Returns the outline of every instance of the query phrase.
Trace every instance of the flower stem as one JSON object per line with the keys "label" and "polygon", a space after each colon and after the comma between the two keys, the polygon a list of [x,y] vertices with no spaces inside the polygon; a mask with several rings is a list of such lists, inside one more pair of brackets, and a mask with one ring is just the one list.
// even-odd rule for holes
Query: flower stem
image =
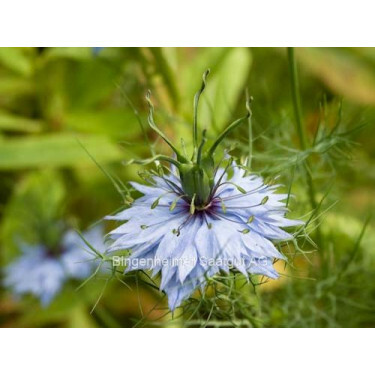
{"label": "flower stem", "polygon": [[249,151],[248,156],[247,167],[250,171],[251,170],[252,164],[252,157],[253,141],[252,122],[252,114],[251,110],[250,105],[251,102],[253,98],[249,96],[249,93],[247,89],[246,92],[246,103],[250,104],[249,105],[249,108],[248,109],[250,113],[250,115],[248,118],[248,147]]}
{"label": "flower stem", "polygon": [[[306,132],[304,127],[302,123],[302,116],[301,103],[299,89],[298,75],[297,68],[294,51],[294,47],[288,47],[288,55],[291,87],[294,111],[297,131],[301,150],[305,151],[308,147]],[[316,192],[313,179],[311,172],[310,164],[307,158],[304,165],[307,181],[307,186],[308,194],[310,202],[312,208],[315,212],[315,216],[319,215],[318,214],[319,205],[316,200]],[[319,226],[317,228],[317,242],[319,246],[321,243],[321,234]]]}
{"label": "flower stem", "polygon": [[200,90],[195,94],[194,99],[194,108],[193,129],[193,139],[194,151],[193,160],[196,158],[198,150],[198,108],[199,100],[201,95],[204,91],[206,86],[206,81],[208,76],[210,72],[210,69],[207,69],[204,73],[202,79],[202,84]]}
{"label": "flower stem", "polygon": [[294,53],[294,47],[288,47],[288,54],[290,75],[291,83],[293,104],[297,130],[301,149],[305,150],[307,146],[306,135],[305,130],[302,124],[302,117],[301,104],[299,92],[299,86],[297,68]]}

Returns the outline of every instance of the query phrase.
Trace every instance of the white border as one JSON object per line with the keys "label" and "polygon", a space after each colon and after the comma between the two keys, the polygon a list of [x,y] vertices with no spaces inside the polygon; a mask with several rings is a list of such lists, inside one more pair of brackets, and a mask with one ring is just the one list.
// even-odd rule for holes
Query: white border
{"label": "white border", "polygon": [[[139,0],[75,1],[12,0],[2,1],[0,19],[0,45],[7,46],[241,46],[354,46],[375,46],[371,1],[324,0],[306,1],[277,0],[187,1],[166,0],[152,1]],[[186,373],[210,374],[219,373],[275,373],[280,374],[355,373],[372,368],[372,342],[369,330],[280,330],[119,330],[23,330],[3,329],[0,340],[1,368],[4,373],[71,374],[89,374],[134,371],[153,374]]]}
{"label": "white border", "polygon": [[63,1],[37,0],[2,0],[0,17],[0,45],[7,46],[189,46],[349,46],[357,45],[366,46],[375,46],[375,35],[373,25],[374,6],[371,1],[325,0],[304,1],[300,0],[215,0],[192,0],[186,1],[164,0],[138,0],[134,1],[118,0],[67,0]]}
{"label": "white border", "polygon": [[2,373],[13,374],[102,374],[122,373],[153,374],[302,374],[356,374],[361,372],[368,373],[372,367],[373,337],[371,330],[359,329],[221,329],[163,329],[113,329],[109,330],[91,329],[3,329],[1,333],[0,349]]}

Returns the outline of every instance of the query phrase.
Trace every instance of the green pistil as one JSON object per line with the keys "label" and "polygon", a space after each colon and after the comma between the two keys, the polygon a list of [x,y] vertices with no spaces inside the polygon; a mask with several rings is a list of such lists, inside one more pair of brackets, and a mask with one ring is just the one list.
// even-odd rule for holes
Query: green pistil
{"label": "green pistil", "polygon": [[190,213],[192,216],[195,212],[195,203],[194,203],[196,196],[196,194],[194,194],[190,204]]}
{"label": "green pistil", "polygon": [[[206,81],[210,71],[206,70],[202,78],[202,83],[200,88],[195,95],[194,100],[193,133],[193,144],[194,148],[192,156],[190,160],[186,154],[185,141],[181,140],[182,152],[177,149],[172,142],[156,124],[154,120],[154,107],[150,98],[152,94],[148,91],[146,98],[149,108],[148,122],[150,127],[164,140],[176,155],[176,159],[162,155],[155,155],[151,158],[141,161],[131,161],[132,163],[145,164],[162,161],[170,163],[176,166],[179,171],[183,191],[186,200],[191,202],[190,209],[193,213],[197,210],[203,210],[207,205],[215,190],[214,177],[216,168],[214,160],[214,155],[217,148],[221,143],[230,133],[251,116],[250,103],[249,97],[246,102],[246,108],[247,112],[245,116],[235,121],[231,124],[221,133],[208,150],[205,150],[207,140],[206,135],[206,130],[203,131],[201,140],[198,139],[198,112],[199,100],[205,89],[207,83]],[[160,197],[154,201],[151,207],[153,209],[159,205]],[[177,199],[170,205],[170,210],[173,211],[177,204]],[[242,194],[247,192],[239,186],[232,183]],[[181,191],[177,193],[181,195]]]}

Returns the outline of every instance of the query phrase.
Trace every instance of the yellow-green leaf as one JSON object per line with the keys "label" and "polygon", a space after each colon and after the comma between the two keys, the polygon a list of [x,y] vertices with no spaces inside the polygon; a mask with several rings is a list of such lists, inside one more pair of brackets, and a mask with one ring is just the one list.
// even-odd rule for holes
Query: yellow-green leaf
{"label": "yellow-green leaf", "polygon": [[27,132],[30,133],[35,132],[39,132],[42,128],[42,121],[38,120],[31,119],[0,111],[0,130],[23,132]]}
{"label": "yellow-green leaf", "polygon": [[355,51],[334,48],[300,48],[296,50],[296,55],[304,68],[320,78],[325,84],[338,94],[355,101],[364,104],[375,104],[375,76],[374,69],[372,68],[356,55]]}
{"label": "yellow-green leaf", "polygon": [[26,56],[25,52],[22,48],[6,47],[2,47],[0,50],[0,64],[12,70],[17,73],[21,74],[25,76],[30,76],[32,72],[32,64],[30,59]]}
{"label": "yellow-green leaf", "polygon": [[92,165],[93,162],[79,142],[81,142],[94,158],[100,163],[104,163],[121,160],[124,156],[120,148],[114,142],[103,136],[65,134],[61,133],[44,135],[2,139],[0,142],[0,169],[7,170],[40,167],[72,167],[78,165]]}

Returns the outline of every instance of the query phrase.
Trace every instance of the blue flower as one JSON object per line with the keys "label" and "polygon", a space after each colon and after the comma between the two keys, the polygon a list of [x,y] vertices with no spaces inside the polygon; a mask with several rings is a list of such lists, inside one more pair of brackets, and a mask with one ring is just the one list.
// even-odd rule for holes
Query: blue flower
{"label": "blue flower", "polygon": [[151,178],[152,186],[146,186],[133,182],[132,186],[144,195],[130,207],[106,219],[127,221],[109,234],[113,241],[108,251],[131,249],[131,254],[127,260],[126,272],[142,269],[151,269],[154,277],[159,271],[161,275],[160,289],[168,295],[169,307],[172,311],[193,293],[195,289],[205,287],[207,278],[211,277],[220,271],[228,272],[232,269],[236,269],[246,277],[250,274],[259,274],[275,279],[278,275],[273,266],[273,259],[285,259],[284,255],[278,251],[272,241],[284,241],[292,239],[292,235],[280,228],[301,225],[300,221],[284,218],[287,210],[284,201],[288,195],[275,193],[279,185],[266,185],[262,179],[255,175],[247,175],[241,167],[234,163],[229,163],[227,168],[219,168],[214,177],[214,184],[204,205],[195,206],[194,201],[185,194],[177,169],[173,169],[172,173]]}
{"label": "blue flower", "polygon": [[[154,107],[150,99],[150,91],[146,97],[149,107],[148,121],[150,126],[166,143],[174,153],[175,158],[163,155],[155,155],[150,159],[143,161],[133,161],[142,164],[158,162],[158,173],[148,179],[150,186],[133,183],[133,187],[144,195],[131,206],[116,215],[107,218],[126,222],[109,234],[114,241],[108,251],[132,250],[126,261],[126,272],[142,269],[153,270],[153,276],[161,272],[160,288],[168,295],[169,308],[173,311],[198,288],[204,288],[209,278],[219,272],[240,271],[246,278],[250,274],[258,274],[277,279],[278,275],[273,266],[274,259],[284,259],[284,255],[278,251],[272,241],[284,241],[292,239],[292,235],[280,228],[302,224],[302,222],[285,218],[286,206],[282,201],[286,199],[288,195],[275,193],[278,186],[269,186],[259,177],[248,173],[247,169],[227,159],[216,165],[216,149],[231,132],[251,117],[250,98],[246,101],[246,115],[232,123],[207,147],[206,128],[202,132],[202,136],[198,137],[198,106],[200,97],[206,86],[208,70],[204,73],[201,87],[194,97],[193,136],[193,152],[191,157],[187,156],[185,148],[181,152],[154,122]],[[165,174],[161,161],[170,163],[172,170]]]}
{"label": "blue flower", "polygon": [[[69,279],[83,279],[88,277],[92,271],[95,264],[87,246],[78,234],[74,230],[69,230],[64,234],[59,248],[53,251],[42,244],[35,245],[21,244],[22,255],[5,269],[5,276],[4,285],[12,289],[13,293],[18,296],[29,293],[39,298],[43,306],[49,305],[54,298],[61,290],[65,282]],[[100,251],[104,251],[103,236],[103,227],[96,227],[84,233],[83,235],[87,242]]]}

